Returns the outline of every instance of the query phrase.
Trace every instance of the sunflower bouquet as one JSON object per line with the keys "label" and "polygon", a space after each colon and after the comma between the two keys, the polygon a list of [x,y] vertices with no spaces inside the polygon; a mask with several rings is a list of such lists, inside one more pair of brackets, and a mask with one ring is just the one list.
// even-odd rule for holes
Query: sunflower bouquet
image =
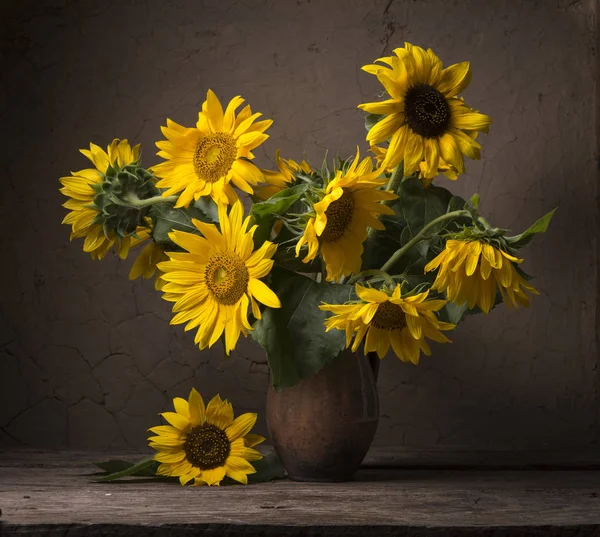
{"label": "sunflower bouquet", "polygon": [[[510,308],[529,305],[529,295],[538,293],[521,267],[521,249],[548,226],[554,210],[517,236],[492,225],[480,214],[478,194],[465,201],[438,184],[438,175],[454,181],[465,171],[464,157],[480,159],[480,134],[488,132],[492,119],[468,106],[461,95],[472,77],[469,61],[445,67],[434,51],[407,44],[362,69],[382,83],[381,99],[358,105],[366,114],[367,141],[373,156],[362,156],[359,149],[350,158],[326,158],[320,166],[275,155],[277,170],[262,169],[256,165],[254,151],[268,140],[271,124],[236,95],[224,109],[216,94],[209,89],[194,126],[183,126],[169,119],[161,129],[164,139],[156,143],[161,162],[147,168],[141,166],[139,145],[132,147],[127,140],[113,140],[105,150],[94,144],[81,152],[93,165],[60,179],[68,213],[63,222],[72,226],[71,238],[84,238],[83,250],[99,260],[113,249],[124,260],[132,249],[141,248],[130,270],[130,278],[154,279],[155,288],[174,306],[171,324],[182,324],[195,333],[194,342],[202,350],[221,342],[228,356],[242,336],[251,335],[266,351],[274,389],[282,390],[315,373],[346,348],[384,357],[390,350],[403,361],[417,364],[421,354],[431,355],[429,341],[449,343],[447,335],[467,314],[486,313],[503,301]],[[238,430],[236,449],[248,453]]]}

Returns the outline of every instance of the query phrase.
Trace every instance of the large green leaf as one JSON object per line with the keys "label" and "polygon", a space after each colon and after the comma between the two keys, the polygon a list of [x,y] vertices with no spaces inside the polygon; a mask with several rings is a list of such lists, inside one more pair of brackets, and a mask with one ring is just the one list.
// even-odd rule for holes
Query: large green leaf
{"label": "large green leaf", "polygon": [[362,269],[371,269],[380,268],[390,258],[392,254],[402,246],[401,238],[403,232],[406,227],[406,222],[396,216],[383,216],[380,220],[384,224],[385,230],[372,232],[372,233],[364,244],[364,251],[362,259]]}
{"label": "large green leaf", "polygon": [[277,215],[281,215],[288,211],[293,204],[299,200],[302,195],[308,188],[308,184],[300,184],[281,191],[264,201],[253,204],[251,211],[254,221],[258,228],[254,235],[254,242],[256,249],[266,240],[268,240]]}
{"label": "large green leaf", "polygon": [[354,287],[346,285],[319,283],[306,276],[283,269],[275,269],[272,273],[270,286],[281,300],[282,309],[266,309],[261,320],[257,321],[254,326],[253,337],[265,349],[271,370],[273,386],[278,391],[290,386],[316,373],[325,365],[334,359],[345,346],[345,335],[343,331],[333,330],[326,334],[324,322],[329,313],[317,308],[322,303],[344,303],[350,299]]}
{"label": "large green leaf", "polygon": [[217,204],[213,201],[211,197],[205,196],[198,199],[193,205],[194,209],[198,210],[203,215],[199,219],[206,222],[211,223],[218,223],[219,221]]}
{"label": "large green leaf", "polygon": [[443,188],[431,185],[425,189],[422,181],[417,178],[411,178],[402,182],[398,200],[392,207],[406,223],[409,233],[409,239],[413,237],[427,224],[433,220],[446,213],[449,204],[453,196],[449,191]]}
{"label": "large green leaf", "polygon": [[451,212],[464,209],[467,204],[467,203],[462,197],[458,196],[452,196],[452,197],[448,203],[447,212]]}
{"label": "large green leaf", "polygon": [[199,233],[192,222],[192,218],[200,220],[204,222],[213,223],[218,222],[217,208],[213,201],[202,198],[188,208],[175,208],[169,204],[157,204],[152,207],[150,214],[154,222],[153,239],[166,250],[177,248],[168,237],[169,232],[176,230],[197,234]]}
{"label": "large green leaf", "polygon": [[544,233],[547,229],[553,216],[557,209],[555,208],[537,221],[524,232],[516,236],[506,238],[507,243],[513,248],[519,249],[529,244],[538,233]]}
{"label": "large green leaf", "polygon": [[[465,208],[466,201],[445,189],[434,185],[426,186],[415,176],[403,180],[398,191],[399,198],[391,205],[396,214],[380,219],[387,229],[372,234],[365,245],[365,254],[363,258],[363,269],[380,268],[391,256],[394,252],[403,246],[433,220],[449,212]],[[429,281],[429,277],[422,274],[425,264],[432,259],[437,250],[442,246],[442,240],[434,234],[430,239],[420,242],[408,251],[406,255],[393,267],[393,274],[419,274],[423,275],[423,281]],[[445,223],[431,230],[432,234],[438,233],[448,226],[455,226],[463,220],[457,220],[456,223]]]}

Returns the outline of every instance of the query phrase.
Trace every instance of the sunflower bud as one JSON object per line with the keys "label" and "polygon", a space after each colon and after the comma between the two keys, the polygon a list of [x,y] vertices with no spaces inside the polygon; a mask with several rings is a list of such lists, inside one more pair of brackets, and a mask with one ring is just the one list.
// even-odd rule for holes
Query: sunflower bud
{"label": "sunflower bud", "polygon": [[121,167],[116,162],[108,166],[101,182],[92,186],[96,192],[93,202],[93,207],[98,213],[93,223],[101,224],[106,235],[113,231],[117,237],[123,238],[133,234],[139,226],[143,225],[151,206],[136,206],[136,202],[160,195],[160,191],[155,185],[154,175],[139,166],[135,162]]}

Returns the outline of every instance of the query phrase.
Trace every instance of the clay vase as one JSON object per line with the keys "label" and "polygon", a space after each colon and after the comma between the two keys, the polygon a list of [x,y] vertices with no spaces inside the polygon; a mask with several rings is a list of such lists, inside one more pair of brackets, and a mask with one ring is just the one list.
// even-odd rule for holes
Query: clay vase
{"label": "clay vase", "polygon": [[294,386],[277,392],[270,386],[267,398],[266,418],[268,430],[276,451],[283,463],[290,479],[298,481],[337,482],[350,480],[357,471],[371,444],[378,426],[379,406],[376,379],[379,362],[377,356],[367,356],[345,350],[319,372]]}

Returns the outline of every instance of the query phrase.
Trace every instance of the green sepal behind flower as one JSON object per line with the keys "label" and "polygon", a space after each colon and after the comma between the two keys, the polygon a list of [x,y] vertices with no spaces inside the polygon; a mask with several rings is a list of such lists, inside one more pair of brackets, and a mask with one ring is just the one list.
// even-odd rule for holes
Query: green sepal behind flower
{"label": "green sepal behind flower", "polygon": [[154,176],[143,168],[139,167],[137,161],[121,167],[117,162],[110,164],[103,176],[102,182],[92,186],[96,193],[93,202],[93,208],[98,211],[93,223],[102,225],[106,236],[113,232],[120,239],[134,234],[138,226],[144,225],[145,220],[148,215],[150,207],[135,207],[130,200],[142,200],[160,195],[160,191],[155,185]]}

